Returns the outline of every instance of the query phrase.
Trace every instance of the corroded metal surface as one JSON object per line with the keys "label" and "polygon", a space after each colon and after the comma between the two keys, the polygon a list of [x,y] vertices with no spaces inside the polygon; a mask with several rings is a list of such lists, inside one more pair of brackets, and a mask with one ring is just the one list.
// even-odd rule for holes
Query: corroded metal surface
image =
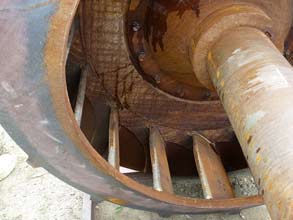
{"label": "corroded metal surface", "polygon": [[215,146],[210,141],[203,137],[199,135],[193,135],[194,147],[194,154],[195,160],[202,185],[204,196],[207,199],[228,199],[234,197],[234,193],[226,171],[225,170],[219,155],[216,151]]}
{"label": "corroded metal surface", "polygon": [[[145,62],[151,66],[148,58],[151,56],[160,70],[159,74],[164,73],[174,80],[171,84],[181,83],[192,87],[204,89],[203,85],[207,85],[204,79],[209,80],[203,77],[207,75],[205,69],[205,56],[210,44],[227,29],[237,26],[249,26],[258,27],[269,35],[281,51],[283,47],[284,40],[290,27],[291,15],[290,0],[284,0],[280,1],[274,0],[261,1],[251,0],[184,0],[186,1],[174,0],[167,1],[161,0],[149,0],[144,2],[148,2],[150,10],[146,15],[140,14],[134,15],[141,27],[138,32],[143,30],[146,29],[145,38],[149,41],[141,48],[137,49],[146,49],[147,58]],[[192,66],[189,49],[191,41],[196,38],[198,38],[196,44],[198,44],[196,62],[197,65]],[[139,0],[132,0],[134,7],[130,8],[132,17],[136,7],[140,10]],[[144,71],[147,75],[153,75],[153,81],[161,77],[156,77],[157,71],[155,73]],[[137,44],[140,38],[135,38],[133,44]],[[138,51],[134,51],[134,57],[139,56]],[[144,19],[143,16],[145,16],[144,22],[138,19]],[[137,32],[138,37],[142,36]],[[157,83],[157,87],[161,86]],[[196,77],[194,74],[195,69]],[[174,93],[169,90],[170,93]]]}
{"label": "corroded metal surface", "polygon": [[292,175],[293,171],[292,160],[293,160],[292,139],[292,131],[293,117],[292,113],[293,75],[293,68],[264,33],[252,28],[240,28],[226,32],[210,51],[208,56],[209,72],[236,133],[255,179],[259,186],[263,195],[266,204],[273,220],[288,220],[293,218],[293,193],[292,189],[293,185]]}
{"label": "corroded metal surface", "polygon": [[[2,80],[0,84],[0,104],[1,108],[0,121],[8,132],[34,160],[54,174],[80,189],[89,193],[97,199],[101,197],[118,204],[152,211],[176,213],[199,213],[236,210],[261,204],[262,197],[205,200],[179,197],[172,194],[170,189],[162,193],[140,184],[124,175],[105,161],[91,145],[77,124],[68,99],[65,76],[65,64],[67,56],[67,42],[71,24],[79,2],[70,0],[51,0],[1,1],[0,28],[3,35],[0,39],[1,53]],[[290,165],[291,147],[290,136],[292,120],[290,97],[292,93],[291,82],[292,69],[265,35],[256,30],[252,31],[248,28],[225,33],[225,37],[213,47],[208,61],[213,80],[239,138],[248,161],[265,197],[266,202],[274,219],[292,219],[292,204],[290,191],[293,181],[288,182],[293,171]],[[127,0],[82,1],[80,9],[81,32],[73,41],[74,49],[70,55],[81,65],[87,64],[89,68],[87,95],[92,105],[101,100],[105,103],[120,110],[121,133],[135,136],[133,143],[139,148],[140,156],[149,154],[146,147],[148,134],[144,128],[156,124],[167,140],[175,140],[166,145],[173,149],[177,146],[188,141],[194,130],[211,135],[221,131],[226,135],[232,133],[229,129],[230,124],[219,100],[207,101],[198,97],[192,101],[183,99],[186,92],[179,87],[175,89],[180,98],[169,95],[155,88],[138,73],[128,57],[128,52],[124,37],[129,31],[133,31],[130,39],[135,41],[140,29],[135,20],[125,26],[123,18],[129,7]],[[202,5],[197,1],[189,1],[187,11],[180,3],[178,8],[159,0],[151,2],[157,2],[167,10],[166,17],[159,18],[159,25],[166,26],[160,34],[154,22],[158,11],[154,10],[148,23],[152,27],[147,32],[147,41],[151,42],[150,51],[162,69],[173,77],[178,73],[172,74],[164,63],[164,59],[173,58],[166,64],[183,64],[188,70],[192,70],[188,49],[196,31],[185,25],[179,35],[173,35],[176,29],[168,25],[170,21],[188,22],[194,19],[192,25],[201,22],[207,27],[217,19],[205,20],[210,11],[220,11],[230,22],[228,28],[248,24],[242,21],[254,20],[247,25],[256,27],[265,32],[281,50],[289,25],[289,1],[236,1],[248,5],[235,7],[235,1],[207,1]],[[144,63],[147,55],[135,50],[137,62]],[[167,176],[167,155],[171,150],[162,153],[165,162],[161,166]],[[170,43],[172,48],[179,44],[183,51],[174,50],[168,55]],[[152,68],[148,69],[149,63],[141,64],[145,72],[152,74]],[[245,15],[243,20],[232,19],[239,11]],[[147,157],[138,165],[147,170]],[[194,54],[199,41],[194,40],[192,47]],[[210,43],[205,47],[206,52],[214,42],[212,37]],[[154,76],[156,83],[166,79]],[[213,37],[217,37],[227,28],[223,28]],[[118,140],[117,122],[114,139]],[[193,3],[195,7],[191,9],[189,3]],[[167,181],[169,185],[171,181],[168,174]],[[201,91],[207,91],[202,85]],[[245,59],[241,56],[245,52]],[[225,6],[227,10],[221,10]]]}
{"label": "corroded metal surface", "polygon": [[[123,18],[129,8],[128,1],[122,1],[85,1],[81,6],[81,22],[83,47],[86,54],[87,61],[91,67],[91,73],[89,77],[87,89],[87,95],[94,106],[100,100],[104,100],[105,103],[119,109],[120,125],[126,128],[135,135],[140,142],[144,150],[148,149],[148,136],[146,127],[150,124],[154,124],[165,130],[162,133],[164,140],[168,143],[175,143],[180,145],[190,139],[188,133],[194,130],[227,130],[226,137],[229,142],[229,135],[233,137],[233,130],[229,131],[230,125],[219,101],[220,100],[201,102],[197,101],[193,102],[180,99],[165,93],[158,89],[143,79],[134,66],[129,58],[128,48],[124,36],[128,34],[129,28],[133,31],[133,23]],[[137,156],[129,152],[129,157],[133,158]],[[213,137],[219,141],[222,137],[218,136]],[[101,112],[96,108],[96,116]],[[182,92],[180,87],[173,89]],[[172,133],[172,129],[177,131]],[[160,80],[164,83],[165,79]]]}
{"label": "corroded metal surface", "polygon": [[91,63],[92,71],[89,81],[87,95],[93,100],[98,96],[105,96],[108,100],[107,102],[124,110],[127,114],[140,120],[134,120],[123,115],[123,111],[120,116],[122,125],[131,128],[134,122],[137,126],[142,121],[141,127],[145,127],[145,123],[152,123],[166,127],[183,129],[188,130],[198,130],[213,129],[229,127],[229,123],[226,117],[219,101],[195,102],[190,102],[170,96],[156,89],[143,79],[137,71],[126,54],[128,54],[128,49],[124,38],[127,29],[124,26],[123,15],[128,11],[128,1],[124,0],[120,1],[85,1],[83,8],[84,20],[82,23],[83,34],[85,43],[85,51],[87,51],[88,62]]}
{"label": "corroded metal surface", "polygon": [[[167,193],[155,191],[134,181],[120,173],[105,161],[92,147],[77,125],[68,99],[64,72],[67,47],[67,40],[72,20],[77,7],[78,1],[67,0],[57,1],[28,1],[22,2],[16,1],[2,1],[0,5],[4,10],[1,14],[0,25],[2,33],[12,33],[1,37],[1,63],[3,80],[0,87],[1,123],[9,133],[30,156],[36,158],[37,162],[54,174],[76,187],[90,194],[95,198],[101,197],[118,204],[147,210],[177,213],[198,213],[220,211],[236,210],[261,204],[262,200],[260,197],[242,198],[227,200],[209,200],[191,199],[174,196]],[[111,8],[115,8],[116,2],[112,4],[107,1]]]}
{"label": "corroded metal surface", "polygon": [[120,153],[119,134],[119,119],[118,112],[116,109],[112,109],[110,114],[109,129],[109,143],[108,152],[109,150],[108,157],[108,162],[114,167],[118,170],[119,170],[120,166]]}
{"label": "corroded metal surface", "polygon": [[[161,70],[161,69],[152,54],[153,50],[157,51],[158,46],[162,51],[164,47],[163,40],[164,35],[167,31],[167,26],[166,21],[169,13],[173,12],[177,12],[182,15],[185,10],[192,10],[191,2],[183,2],[185,3],[174,1],[135,1],[131,1],[127,15],[126,34],[130,51],[131,58],[138,71],[146,81],[147,81],[152,85],[160,90],[179,98],[197,101],[202,101],[217,100],[218,98],[216,93],[200,86],[190,85],[197,79],[190,80],[186,83],[180,81]],[[184,80],[184,75],[180,77]]]}
{"label": "corroded metal surface", "polygon": [[153,179],[153,183],[154,189],[171,193],[173,193],[173,188],[172,183],[168,161],[166,153],[166,146],[164,141],[158,129],[153,127],[151,128],[150,129],[150,151],[152,166]]}
{"label": "corroded metal surface", "polygon": [[196,74],[198,80],[204,85],[212,90],[214,89],[213,85],[209,76],[207,73],[207,69],[206,60],[207,54],[212,45],[218,40],[220,36],[224,34],[226,30],[241,26],[252,27],[262,30],[263,32],[267,32],[271,34],[273,30],[273,20],[266,14],[262,8],[254,5],[240,4],[234,4],[227,6],[215,11],[200,23],[199,28],[201,30],[194,35],[194,39],[191,44],[191,53],[193,57],[191,57],[193,66],[194,73]]}

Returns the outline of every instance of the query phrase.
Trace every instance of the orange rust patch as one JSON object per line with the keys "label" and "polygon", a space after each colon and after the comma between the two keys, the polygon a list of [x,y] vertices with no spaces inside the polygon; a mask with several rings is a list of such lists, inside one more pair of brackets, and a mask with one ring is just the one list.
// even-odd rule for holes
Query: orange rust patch
{"label": "orange rust patch", "polygon": [[138,8],[140,1],[138,0],[132,0],[130,5],[129,8],[130,11],[135,10]]}
{"label": "orange rust patch", "polygon": [[223,79],[220,84],[223,88],[225,84],[224,80]]}
{"label": "orange rust patch", "polygon": [[268,186],[268,190],[272,191],[271,190],[273,189],[273,183],[271,181]]}
{"label": "orange rust patch", "polygon": [[127,202],[123,200],[116,198],[107,198],[108,201],[118,205],[125,206],[126,206]]}
{"label": "orange rust patch", "polygon": [[260,155],[257,155],[256,160],[257,165],[261,160],[262,159]]}

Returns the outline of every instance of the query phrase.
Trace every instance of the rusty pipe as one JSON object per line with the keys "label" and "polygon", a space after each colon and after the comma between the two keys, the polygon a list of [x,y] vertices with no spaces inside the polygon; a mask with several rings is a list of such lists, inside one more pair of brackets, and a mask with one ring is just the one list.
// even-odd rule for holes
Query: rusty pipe
{"label": "rusty pipe", "polygon": [[264,197],[265,203],[273,220],[286,220],[293,219],[293,140],[292,136],[293,132],[293,68],[264,33],[254,28],[242,27],[230,30],[222,34],[220,38],[212,47],[209,51],[207,59],[208,71],[234,129],[253,175]]}

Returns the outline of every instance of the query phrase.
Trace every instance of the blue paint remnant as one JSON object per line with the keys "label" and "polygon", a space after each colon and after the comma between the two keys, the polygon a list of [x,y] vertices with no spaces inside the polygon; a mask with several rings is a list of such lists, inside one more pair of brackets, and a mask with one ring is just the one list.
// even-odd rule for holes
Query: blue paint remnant
{"label": "blue paint remnant", "polygon": [[27,34],[28,42],[29,56],[27,61],[27,68],[25,74],[28,80],[33,80],[38,82],[43,79],[44,65],[44,53],[45,45],[47,40],[47,36],[49,28],[49,21],[51,17],[55,12],[57,8],[56,2],[52,2],[52,3],[44,5],[41,7],[34,8],[28,12],[26,14],[27,31],[28,35]]}
{"label": "blue paint remnant", "polygon": [[22,1],[24,0],[17,0],[19,1],[13,0],[15,1],[6,2],[3,4],[0,3],[0,10],[1,12],[6,11],[25,11],[40,7],[42,7],[45,5],[51,4],[52,3],[57,0],[28,0]]}
{"label": "blue paint remnant", "polygon": [[261,120],[266,114],[266,113],[262,111],[257,111],[259,112],[256,112],[250,115],[246,118],[245,125],[245,131],[248,131],[249,130],[257,124],[257,122]]}

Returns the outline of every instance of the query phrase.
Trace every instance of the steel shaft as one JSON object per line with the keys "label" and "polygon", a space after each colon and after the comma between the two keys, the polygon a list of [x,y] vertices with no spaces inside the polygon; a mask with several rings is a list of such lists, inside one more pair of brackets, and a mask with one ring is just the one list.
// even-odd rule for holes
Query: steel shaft
{"label": "steel shaft", "polygon": [[242,27],[226,31],[209,51],[207,59],[209,73],[215,87],[219,95],[247,159],[250,168],[254,177],[260,188],[260,191],[264,196],[265,203],[273,220],[286,220],[293,219],[293,123],[293,68],[264,33],[254,28]]}

